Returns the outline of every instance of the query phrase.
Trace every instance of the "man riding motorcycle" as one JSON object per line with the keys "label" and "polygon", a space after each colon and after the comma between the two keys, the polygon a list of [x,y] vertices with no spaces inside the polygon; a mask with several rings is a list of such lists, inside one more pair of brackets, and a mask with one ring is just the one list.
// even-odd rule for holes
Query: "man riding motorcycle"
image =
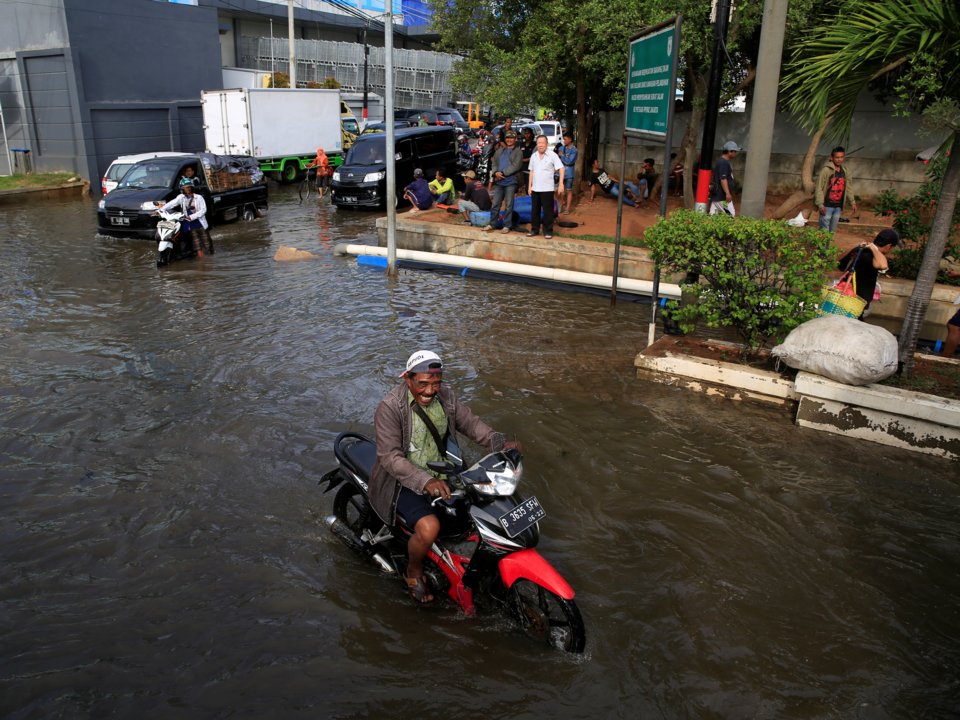
{"label": "man riding motorcycle", "polygon": [[456,442],[456,433],[460,432],[490,451],[513,447],[519,448],[519,443],[505,443],[503,434],[496,432],[472,412],[468,406],[458,402],[453,392],[442,385],[442,362],[435,352],[420,350],[410,356],[400,377],[404,380],[386,395],[377,407],[375,418],[377,458],[372,471],[369,487],[370,505],[385,524],[393,526],[397,514],[415,531],[408,542],[408,563],[405,575],[408,590],[415,601],[425,605],[433,600],[424,576],[423,561],[440,532],[440,520],[430,503],[435,498],[449,499],[452,494],[447,483],[427,467],[428,463],[445,459],[447,437]]}

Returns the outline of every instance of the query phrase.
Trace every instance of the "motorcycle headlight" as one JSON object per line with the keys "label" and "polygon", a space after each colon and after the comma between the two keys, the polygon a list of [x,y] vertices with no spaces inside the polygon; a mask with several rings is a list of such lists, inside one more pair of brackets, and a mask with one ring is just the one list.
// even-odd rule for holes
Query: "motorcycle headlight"
{"label": "motorcycle headlight", "polygon": [[334,171],[333,176],[332,174],[332,179],[335,183],[340,181],[340,176],[339,171]]}
{"label": "motorcycle headlight", "polygon": [[143,202],[140,207],[140,211],[153,211],[157,209],[157,207],[153,201],[149,201],[147,202]]}
{"label": "motorcycle headlight", "polygon": [[508,463],[504,463],[496,467],[485,469],[484,475],[487,482],[478,483],[471,486],[480,494],[496,496],[508,496],[514,493],[522,475],[522,462],[515,467]]}
{"label": "motorcycle headlight", "polygon": [[98,203],[98,209],[101,210],[105,210],[105,199],[100,199]]}
{"label": "motorcycle headlight", "polygon": [[377,182],[380,180],[385,178],[385,171],[381,171],[373,173],[369,173],[364,176],[364,182]]}

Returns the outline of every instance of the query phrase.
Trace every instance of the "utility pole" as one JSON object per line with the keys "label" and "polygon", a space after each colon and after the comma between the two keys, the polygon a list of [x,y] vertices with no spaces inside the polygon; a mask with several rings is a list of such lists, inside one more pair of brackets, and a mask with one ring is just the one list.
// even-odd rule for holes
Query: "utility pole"
{"label": "utility pole", "polygon": [[750,130],[743,188],[741,214],[762,219],[764,211],[777,103],[777,98],[786,18],[789,0],[765,0],[754,93],[751,109]]}
{"label": "utility pole", "polygon": [[363,100],[362,117],[365,125],[368,118],[368,68],[369,48],[367,40],[367,25],[364,26],[363,33],[364,55],[363,88]]}
{"label": "utility pole", "polygon": [[386,127],[385,149],[386,163],[386,195],[385,200],[387,212],[387,255],[388,259],[387,274],[392,277],[397,276],[396,257],[396,178],[395,155],[394,98],[393,57],[393,21],[392,6],[393,0],[385,0],[386,12],[384,26],[385,68],[385,115],[384,119]]}
{"label": "utility pole", "polygon": [[289,65],[289,84],[290,88],[296,88],[296,67],[294,27],[294,0],[288,0],[288,43]]}
{"label": "utility pole", "polygon": [[729,21],[731,0],[715,0],[714,44],[712,61],[705,112],[703,136],[701,146],[695,207],[696,211],[705,213],[707,208],[712,170],[712,161],[723,74],[727,54],[725,46]]}

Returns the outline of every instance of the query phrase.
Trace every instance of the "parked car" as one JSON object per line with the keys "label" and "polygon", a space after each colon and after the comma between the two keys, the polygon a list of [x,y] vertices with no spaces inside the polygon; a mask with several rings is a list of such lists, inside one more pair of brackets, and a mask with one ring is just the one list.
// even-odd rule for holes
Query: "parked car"
{"label": "parked car", "polygon": [[440,113],[441,119],[448,120],[452,120],[454,125],[458,128],[459,132],[463,133],[469,137],[475,134],[471,129],[470,124],[465,120],[460,112],[455,108],[441,108],[439,107],[435,109]]}
{"label": "parked car", "polygon": [[204,153],[151,158],[134,164],[125,174],[117,187],[98,202],[98,232],[110,235],[131,235],[152,238],[155,234],[158,217],[154,215],[157,204],[171,200],[179,194],[179,181],[188,167],[193,168],[197,178],[196,192],[204,197],[208,208],[207,221],[214,224],[237,218],[252,219],[268,206],[268,193],[264,177],[256,160],[247,156],[223,156]]}
{"label": "parked car", "polygon": [[[368,123],[365,127],[361,135],[380,133],[386,132],[386,123],[382,122],[377,122],[375,123]],[[394,127],[396,130],[408,128],[414,125],[409,120],[394,120]]]}
{"label": "parked car", "polygon": [[541,120],[536,123],[540,128],[542,133],[547,137],[549,147],[553,148],[554,146],[562,141],[562,130],[560,122],[553,120]]}
{"label": "parked car", "polygon": [[[361,135],[347,154],[342,165],[333,172],[331,197],[337,208],[386,207],[386,168],[385,135],[379,132],[366,135]],[[396,196],[393,202],[404,203],[403,190],[413,179],[413,172],[417,167],[423,170],[425,178],[432,179],[439,168],[449,177],[455,177],[457,168],[457,130],[452,127],[414,127],[397,130],[395,138]]]}
{"label": "parked car", "polygon": [[108,167],[101,181],[101,193],[104,195],[116,188],[119,183],[127,171],[134,165],[142,161],[160,157],[175,157],[187,155],[185,153],[175,152],[154,152],[150,153],[146,153],[127,155],[117,157]]}
{"label": "parked car", "polygon": [[439,118],[438,111],[426,109],[401,109],[395,111],[394,116],[395,120],[404,119],[409,120],[412,125],[418,125],[421,115],[426,122],[426,124],[431,126],[448,124]]}

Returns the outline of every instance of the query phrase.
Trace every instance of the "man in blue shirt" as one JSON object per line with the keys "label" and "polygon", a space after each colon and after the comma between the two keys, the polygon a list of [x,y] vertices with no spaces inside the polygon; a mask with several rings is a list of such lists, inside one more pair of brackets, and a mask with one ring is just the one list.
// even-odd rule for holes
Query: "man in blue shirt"
{"label": "man in blue shirt", "polygon": [[[517,135],[512,129],[505,133],[505,146],[497,149],[493,157],[491,168],[493,172],[491,187],[491,224],[482,229],[490,232],[499,212],[503,218],[502,233],[509,233],[512,227],[514,199],[518,185],[518,174],[522,168],[523,163],[522,150],[516,145]],[[504,208],[501,213],[501,204]]]}
{"label": "man in blue shirt", "polygon": [[575,167],[578,155],[578,149],[573,143],[572,135],[569,131],[563,133],[563,144],[558,153],[560,160],[564,167],[563,182],[564,199],[565,209],[561,211],[561,214],[569,214],[571,211],[573,196],[574,185]]}
{"label": "man in blue shirt", "polygon": [[422,169],[416,168],[414,171],[414,181],[405,187],[404,192],[404,198],[410,202],[413,206],[410,214],[415,214],[419,211],[428,210],[433,204],[433,196],[430,189],[429,184],[424,178]]}

